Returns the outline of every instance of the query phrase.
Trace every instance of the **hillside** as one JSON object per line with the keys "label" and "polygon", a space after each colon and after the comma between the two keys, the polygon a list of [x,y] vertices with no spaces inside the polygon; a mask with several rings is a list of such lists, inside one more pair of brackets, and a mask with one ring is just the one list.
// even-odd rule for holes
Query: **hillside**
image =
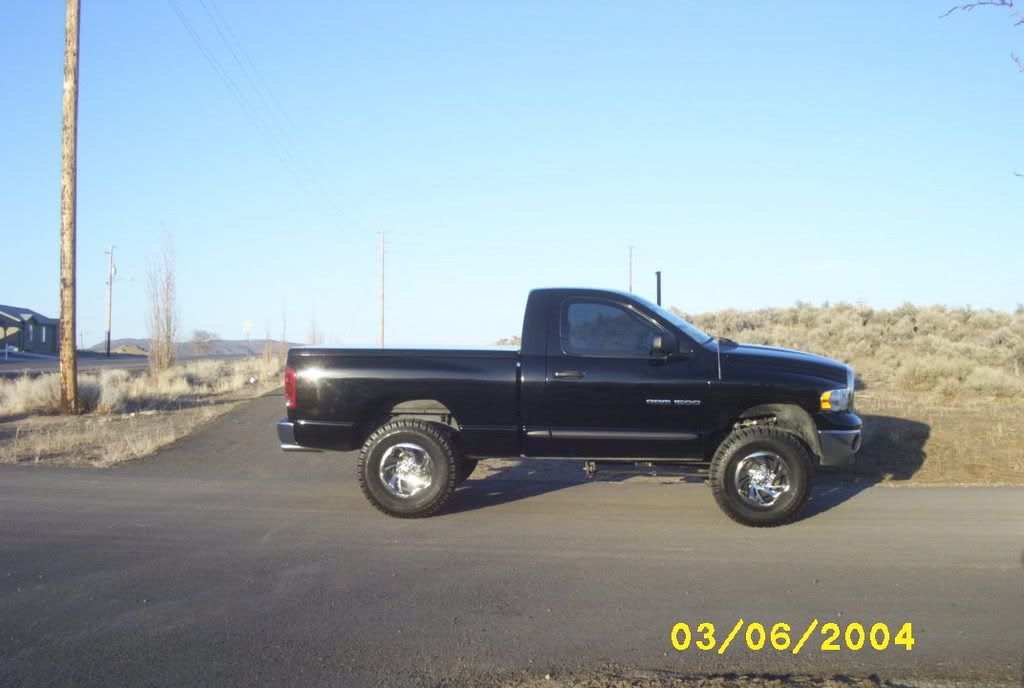
{"label": "hillside", "polygon": [[858,376],[857,408],[865,423],[864,444],[852,473],[868,481],[880,480],[1000,484],[1024,482],[1024,307],[1014,313],[938,306],[919,307],[908,304],[887,311],[847,304],[816,306],[800,303],[792,307],[746,311],[728,310],[685,317],[706,331],[744,342],[800,349],[824,354],[853,364]]}
{"label": "hillside", "polygon": [[893,310],[880,310],[848,304],[817,306],[799,302],[793,307],[764,309],[752,311],[725,310],[690,316],[676,309],[672,310],[707,332],[743,342],[793,348],[822,353],[853,364],[860,373],[907,391],[933,391],[948,397],[964,394],[1019,399],[1024,396],[1024,307],[1014,313],[939,306],[919,307],[907,304]]}

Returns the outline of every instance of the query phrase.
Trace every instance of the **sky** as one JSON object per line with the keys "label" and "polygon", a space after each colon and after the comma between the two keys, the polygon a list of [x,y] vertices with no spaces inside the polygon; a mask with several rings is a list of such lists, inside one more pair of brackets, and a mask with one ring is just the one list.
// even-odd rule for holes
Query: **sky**
{"label": "sky", "polygon": [[[245,2],[229,0],[82,0],[78,180],[78,330],[87,347],[105,336],[106,248],[115,244],[113,337],[146,337],[147,275],[167,239],[175,250],[181,338],[203,328],[226,338],[244,338],[243,322],[253,321],[253,335],[306,341],[312,320],[332,344],[375,344],[379,333],[381,230],[386,236],[386,344],[391,345],[486,345],[519,332],[527,292],[546,285],[628,289],[632,249],[633,291],[653,300],[656,269],[663,272],[663,303],[688,312],[847,301],[885,308],[908,302],[1011,310],[1024,300],[1024,176],[1024,78],[1009,56],[1024,52],[1024,32],[1003,9],[984,8],[940,18],[951,1],[863,2]],[[57,0],[0,0],[0,301],[58,315],[61,106],[65,3]]]}

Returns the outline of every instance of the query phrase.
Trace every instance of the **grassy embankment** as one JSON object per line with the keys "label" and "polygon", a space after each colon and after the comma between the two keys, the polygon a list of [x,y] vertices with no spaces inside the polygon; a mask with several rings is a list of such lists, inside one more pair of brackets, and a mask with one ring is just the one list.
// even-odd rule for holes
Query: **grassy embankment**
{"label": "grassy embankment", "polygon": [[864,445],[853,473],[866,479],[926,483],[1024,484],[1024,307],[1010,313],[960,308],[903,306],[892,310],[879,310],[848,304],[817,306],[798,304],[793,307],[742,312],[731,310],[686,317],[708,332],[743,342],[793,348],[820,353],[853,364],[861,387],[855,402],[865,421]]}
{"label": "grassy embankment", "polygon": [[255,397],[281,384],[283,365],[278,356],[198,361],[172,367],[158,374],[143,370],[114,369],[84,372],[78,378],[85,414],[71,417],[56,415],[60,400],[59,377],[55,373],[0,381],[0,463],[40,462],[104,467],[146,455],[194,431],[203,424],[232,409],[238,402]]}

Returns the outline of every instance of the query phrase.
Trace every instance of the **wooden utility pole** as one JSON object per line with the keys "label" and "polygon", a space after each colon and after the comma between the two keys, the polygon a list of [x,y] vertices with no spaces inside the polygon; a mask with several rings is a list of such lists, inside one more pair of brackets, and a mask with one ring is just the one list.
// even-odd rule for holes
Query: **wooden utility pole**
{"label": "wooden utility pole", "polygon": [[63,95],[61,209],[60,274],[60,334],[59,339],[61,390],[61,408],[63,413],[77,413],[79,409],[77,377],[77,360],[75,343],[76,309],[76,285],[75,281],[76,261],[76,185],[79,54],[79,22],[80,0],[66,0],[66,32]]}
{"label": "wooden utility pole", "polygon": [[108,256],[108,285],[106,316],[106,342],[105,353],[108,358],[111,354],[111,340],[112,318],[112,287],[114,278],[116,274],[116,269],[113,259],[114,249],[117,247],[112,244],[107,252]]}

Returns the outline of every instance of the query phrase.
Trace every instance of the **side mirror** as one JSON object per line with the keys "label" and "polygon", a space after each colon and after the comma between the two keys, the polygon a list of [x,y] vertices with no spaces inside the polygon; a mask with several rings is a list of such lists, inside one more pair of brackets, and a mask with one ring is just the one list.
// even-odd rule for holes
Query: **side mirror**
{"label": "side mirror", "polygon": [[669,332],[655,334],[652,344],[652,356],[667,358],[678,352],[678,342],[675,336]]}

